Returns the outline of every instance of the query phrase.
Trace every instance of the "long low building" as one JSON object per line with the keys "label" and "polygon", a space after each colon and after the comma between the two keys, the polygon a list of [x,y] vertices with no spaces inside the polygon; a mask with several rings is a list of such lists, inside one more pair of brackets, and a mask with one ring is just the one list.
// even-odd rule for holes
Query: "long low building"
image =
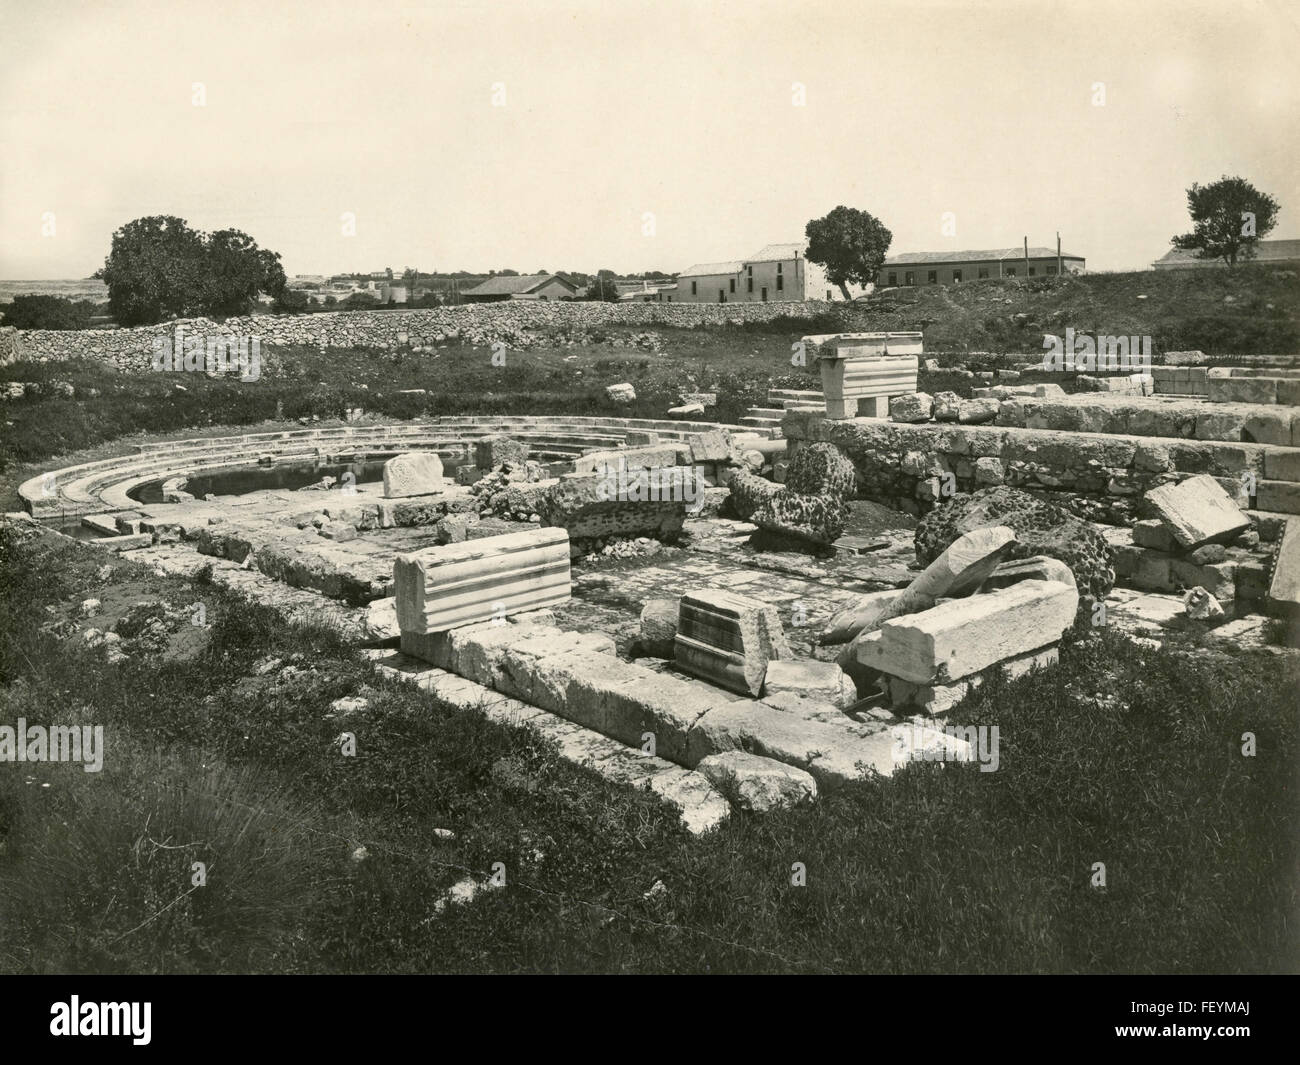
{"label": "long low building", "polygon": [[[1254,264],[1273,267],[1300,266],[1300,240],[1262,240],[1257,243],[1254,256],[1249,259],[1239,258],[1237,265]],[[1154,269],[1162,270],[1192,268],[1223,267],[1227,265],[1222,258],[1210,259],[1200,259],[1193,250],[1173,249],[1151,264]]]}
{"label": "long low building", "polygon": [[1054,276],[1058,273],[1079,274],[1086,272],[1085,257],[1067,253],[1058,256],[1054,249],[1043,247],[1029,247],[1027,260],[1023,246],[1006,249],[905,253],[887,258],[877,274],[876,287],[921,286],[931,284],[947,285],[992,278]]}

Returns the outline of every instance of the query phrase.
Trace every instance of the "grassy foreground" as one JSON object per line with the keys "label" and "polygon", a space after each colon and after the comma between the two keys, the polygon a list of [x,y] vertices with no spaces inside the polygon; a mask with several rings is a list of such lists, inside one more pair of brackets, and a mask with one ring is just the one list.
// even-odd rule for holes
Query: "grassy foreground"
{"label": "grassy foreground", "polygon": [[[356,653],[325,628],[294,626],[209,584],[160,577],[91,549],[28,531],[0,530],[0,725],[96,723],[105,727],[105,767],[0,762],[0,970],[15,972],[733,971],[1224,972],[1296,969],[1297,666],[1268,657],[1140,652],[1113,634],[1066,645],[1057,671],[983,687],[955,713],[957,721],[1000,726],[1000,768],[917,763],[893,778],[824,791],[815,807],[760,819],[738,816],[710,837],[690,838],[654,797],[615,787],[562,761],[533,731],[504,728],[377,679]],[[180,657],[139,653],[158,627],[125,626],[127,658],[115,665],[38,627],[86,597],[136,596],[169,604],[183,626],[201,601],[210,629]],[[435,899],[470,870],[485,877],[503,862],[507,886],[438,915]],[[327,717],[332,700],[362,691],[371,705],[348,718]],[[335,740],[345,730],[357,736],[356,756],[343,757]],[[1106,863],[1106,888],[1090,887],[1095,862]],[[207,886],[193,887],[193,862],[207,863]],[[807,886],[791,885],[793,863],[807,867]],[[1256,756],[1241,755],[1245,731],[1256,735]]]}

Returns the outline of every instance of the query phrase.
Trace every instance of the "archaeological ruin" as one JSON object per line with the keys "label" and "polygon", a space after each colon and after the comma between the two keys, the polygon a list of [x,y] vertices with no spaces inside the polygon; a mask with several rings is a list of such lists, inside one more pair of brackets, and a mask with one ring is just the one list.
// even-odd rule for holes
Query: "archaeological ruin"
{"label": "archaeological ruin", "polygon": [[[692,832],[708,832],[738,809],[752,812],[811,802],[826,784],[892,773],[916,758],[975,762],[982,752],[944,717],[987,677],[1053,669],[1064,636],[1108,625],[1149,646],[1188,630],[1223,648],[1266,645],[1268,620],[1293,618],[1300,607],[1300,368],[1159,365],[1068,394],[1056,383],[1019,383],[1034,364],[980,373],[971,396],[919,390],[918,375],[938,370],[913,332],[810,335],[801,343],[822,389],[775,389],[737,425],[691,419],[692,406],[660,419],[584,416],[456,416],[140,443],[134,453],[46,472],[20,486],[29,516],[172,575],[197,573],[299,612],[327,615],[363,645],[379,672],[501,721],[529,724],[556,742],[566,758],[663,797]],[[47,336],[25,341],[49,353]]]}

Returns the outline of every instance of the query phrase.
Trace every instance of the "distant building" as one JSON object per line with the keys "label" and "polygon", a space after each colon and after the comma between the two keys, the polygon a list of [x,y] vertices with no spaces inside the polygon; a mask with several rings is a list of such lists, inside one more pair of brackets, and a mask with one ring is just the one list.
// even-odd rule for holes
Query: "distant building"
{"label": "distant building", "polygon": [[664,291],[675,292],[676,284],[673,280],[661,281],[642,281],[615,281],[619,302],[659,302],[659,293]]}
{"label": "distant building", "polygon": [[[1239,260],[1239,264],[1247,263],[1271,266],[1300,266],[1300,240],[1260,240],[1256,246],[1256,255],[1251,260]],[[1193,250],[1172,249],[1151,265],[1158,270],[1227,266],[1223,259],[1199,259]]]}
{"label": "distant building", "polygon": [[461,297],[464,302],[484,302],[514,300],[552,300],[576,296],[579,290],[576,284],[559,274],[537,274],[512,276],[499,275],[490,278],[473,288],[462,290]]}
{"label": "distant building", "polygon": [[[887,258],[878,272],[876,287],[921,286],[931,284],[956,284],[976,280],[1009,277],[1055,276],[1058,271],[1058,256],[1054,249],[1042,247],[1029,247],[1027,264],[1024,247],[970,251],[905,253]],[[1062,252],[1060,258],[1061,273],[1080,274],[1087,271],[1084,257]]]}
{"label": "distant building", "polygon": [[[768,244],[744,260],[693,265],[678,275],[676,286],[662,290],[658,295],[660,302],[768,302],[820,300],[832,301],[844,299],[839,287],[827,281],[824,268],[806,259],[806,245],[802,243]],[[857,286],[849,286],[851,298],[866,290]]]}

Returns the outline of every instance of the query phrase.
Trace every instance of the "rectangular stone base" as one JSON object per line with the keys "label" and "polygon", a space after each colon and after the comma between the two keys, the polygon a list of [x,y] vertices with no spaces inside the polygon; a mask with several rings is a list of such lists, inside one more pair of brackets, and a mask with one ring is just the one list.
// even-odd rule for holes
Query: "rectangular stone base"
{"label": "rectangular stone base", "polygon": [[878,685],[887,696],[891,707],[901,716],[913,712],[921,712],[933,716],[943,715],[969,693],[983,683],[984,679],[998,669],[1004,670],[1011,680],[1037,668],[1047,668],[1059,662],[1059,646],[1053,645],[1005,661],[983,672],[949,684],[922,685],[882,673]]}

